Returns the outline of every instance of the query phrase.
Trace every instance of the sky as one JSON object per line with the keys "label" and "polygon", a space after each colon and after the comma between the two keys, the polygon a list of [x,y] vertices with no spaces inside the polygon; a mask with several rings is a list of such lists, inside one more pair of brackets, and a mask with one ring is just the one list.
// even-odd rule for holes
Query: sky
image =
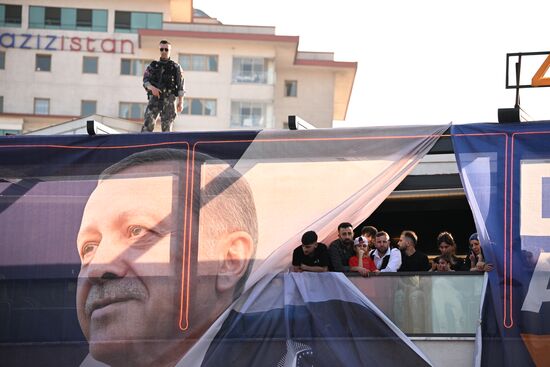
{"label": "sky", "polygon": [[[225,24],[268,26],[276,26],[276,35],[300,36],[298,50],[303,51],[334,52],[336,61],[353,61],[359,63],[345,122],[336,121],[334,126],[371,126],[489,122],[498,122],[497,109],[512,108],[515,103],[515,90],[505,88],[506,53],[550,51],[550,37],[548,17],[550,6],[549,1],[521,0],[462,0],[458,1],[432,0],[341,0],[337,1],[307,0],[194,0],[194,6]],[[550,120],[550,88],[520,89],[520,104],[528,120]],[[522,57],[521,83],[528,83],[545,60],[546,56]],[[511,81],[515,81],[515,74],[510,74]],[[512,69],[518,59],[513,58]]]}

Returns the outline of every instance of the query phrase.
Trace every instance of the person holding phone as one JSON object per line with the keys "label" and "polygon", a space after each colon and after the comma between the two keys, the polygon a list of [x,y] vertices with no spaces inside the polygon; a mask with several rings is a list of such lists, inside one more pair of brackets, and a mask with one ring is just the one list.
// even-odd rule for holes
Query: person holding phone
{"label": "person holding phone", "polygon": [[489,271],[493,270],[493,264],[486,263],[482,248],[480,244],[479,238],[477,233],[473,233],[469,238],[469,254],[465,261],[465,269],[469,269],[471,271]]}

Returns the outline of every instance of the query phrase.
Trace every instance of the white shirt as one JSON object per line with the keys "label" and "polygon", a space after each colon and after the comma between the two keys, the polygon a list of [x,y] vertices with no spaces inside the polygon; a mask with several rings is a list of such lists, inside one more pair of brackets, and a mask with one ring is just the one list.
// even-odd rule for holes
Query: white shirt
{"label": "white shirt", "polygon": [[373,250],[374,257],[373,260],[378,270],[381,267],[384,257],[390,256],[387,266],[379,272],[397,272],[400,267],[402,263],[401,252],[397,248],[393,248],[387,250],[385,254],[381,257],[377,249]]}

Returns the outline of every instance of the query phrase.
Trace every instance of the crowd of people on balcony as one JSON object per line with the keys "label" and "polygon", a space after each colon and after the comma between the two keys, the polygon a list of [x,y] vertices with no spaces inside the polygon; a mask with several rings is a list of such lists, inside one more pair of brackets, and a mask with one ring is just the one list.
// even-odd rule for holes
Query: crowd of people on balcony
{"label": "crowd of people on balcony", "polygon": [[437,244],[440,254],[430,261],[429,257],[417,248],[418,238],[415,232],[410,230],[403,230],[396,245],[392,246],[390,236],[386,231],[380,231],[372,226],[365,226],[361,228],[360,236],[354,239],[354,233],[352,223],[344,222],[338,225],[338,238],[328,246],[319,242],[317,234],[313,231],[308,231],[303,234],[300,246],[296,247],[293,253],[291,270],[297,272],[309,271],[314,272],[322,272],[329,271],[349,273],[357,273],[364,277],[372,274],[390,272],[437,272],[470,271],[484,272],[493,270],[493,265],[486,262],[484,256],[477,233],[473,233],[469,238],[469,254],[465,256],[457,256],[456,252],[457,246],[452,234],[448,232],[441,232],[437,237]]}

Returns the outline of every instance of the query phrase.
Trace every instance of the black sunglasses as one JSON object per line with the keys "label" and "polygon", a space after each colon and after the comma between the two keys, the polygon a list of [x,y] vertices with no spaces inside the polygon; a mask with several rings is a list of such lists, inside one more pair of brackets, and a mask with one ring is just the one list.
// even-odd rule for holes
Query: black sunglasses
{"label": "black sunglasses", "polygon": [[163,52],[163,51],[168,52],[169,50],[169,48],[160,48],[160,51]]}

